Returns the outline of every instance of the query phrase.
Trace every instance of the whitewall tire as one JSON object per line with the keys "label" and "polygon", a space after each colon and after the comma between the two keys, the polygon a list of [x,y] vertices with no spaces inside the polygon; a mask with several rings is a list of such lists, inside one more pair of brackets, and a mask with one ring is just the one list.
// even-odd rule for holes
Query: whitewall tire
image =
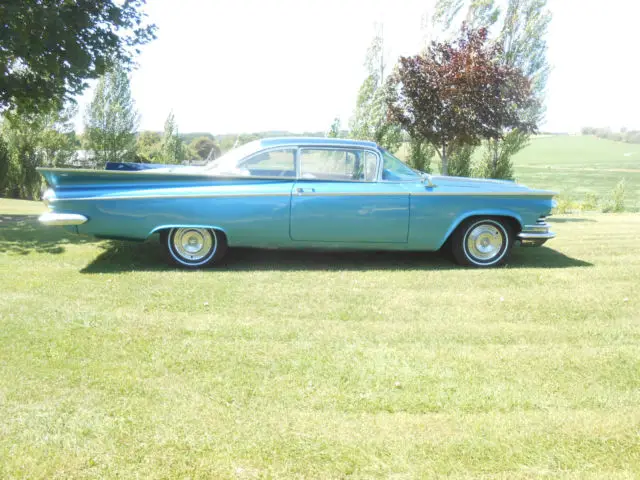
{"label": "whitewall tire", "polygon": [[212,229],[192,227],[183,227],[170,229],[167,234],[161,236],[166,246],[169,258],[173,263],[185,268],[198,268],[213,264],[219,260],[226,252],[226,239],[223,234]]}
{"label": "whitewall tire", "polygon": [[486,217],[488,218],[475,218],[464,221],[454,233],[451,246],[453,255],[457,263],[468,266],[477,267],[491,267],[500,265],[506,262],[511,251],[513,242],[512,231],[508,221],[501,218]]}

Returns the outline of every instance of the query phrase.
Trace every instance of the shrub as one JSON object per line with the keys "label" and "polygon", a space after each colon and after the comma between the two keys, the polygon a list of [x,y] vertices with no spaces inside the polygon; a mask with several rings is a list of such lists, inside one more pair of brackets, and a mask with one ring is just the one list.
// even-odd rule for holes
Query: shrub
{"label": "shrub", "polygon": [[585,195],[585,198],[580,208],[584,211],[595,211],[598,209],[599,197],[595,194],[590,192]]}
{"label": "shrub", "polygon": [[615,187],[612,192],[611,196],[607,202],[604,206],[602,211],[605,213],[617,213],[625,211],[625,206],[626,186],[626,182],[623,178]]}
{"label": "shrub", "polygon": [[560,196],[556,199],[557,204],[553,212],[554,213],[558,214],[575,213],[581,211],[581,206],[579,203],[564,196]]}

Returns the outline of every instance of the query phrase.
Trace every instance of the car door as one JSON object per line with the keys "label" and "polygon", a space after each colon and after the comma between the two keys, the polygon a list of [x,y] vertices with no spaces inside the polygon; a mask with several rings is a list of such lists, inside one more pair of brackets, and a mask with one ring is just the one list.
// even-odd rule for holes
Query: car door
{"label": "car door", "polygon": [[292,240],[310,242],[370,243],[406,243],[409,229],[409,192],[402,184],[377,182],[380,156],[372,150],[320,147],[302,147],[299,151],[298,177],[294,186],[291,199],[290,234]]}

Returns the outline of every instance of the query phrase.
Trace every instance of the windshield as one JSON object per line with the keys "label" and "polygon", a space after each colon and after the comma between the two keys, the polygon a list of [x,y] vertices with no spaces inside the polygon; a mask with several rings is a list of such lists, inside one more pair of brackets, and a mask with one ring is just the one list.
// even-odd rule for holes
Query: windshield
{"label": "windshield", "polygon": [[382,180],[393,181],[414,181],[420,179],[421,177],[420,173],[404,164],[403,162],[385,150],[380,148],[383,158],[383,165]]}
{"label": "windshield", "polygon": [[209,171],[217,173],[235,173],[238,167],[238,163],[245,158],[261,149],[261,145],[260,141],[256,140],[233,149],[227,152],[220,157],[208,163],[204,168]]}

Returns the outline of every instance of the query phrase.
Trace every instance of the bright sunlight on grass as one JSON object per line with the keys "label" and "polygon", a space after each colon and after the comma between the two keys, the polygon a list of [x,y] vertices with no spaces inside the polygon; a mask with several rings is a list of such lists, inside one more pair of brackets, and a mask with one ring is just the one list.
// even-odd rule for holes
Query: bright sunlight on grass
{"label": "bright sunlight on grass", "polygon": [[34,215],[42,211],[42,204],[0,200],[0,478],[247,478],[280,477],[331,478],[420,478],[447,475],[454,477],[528,478],[536,476],[579,478],[635,478],[640,473],[640,215],[552,216],[558,238],[541,249],[516,250],[508,268],[483,271],[459,268],[436,254],[317,253],[233,250],[222,267],[189,273],[168,268],[156,239],[143,244],[101,242],[38,226]]}

